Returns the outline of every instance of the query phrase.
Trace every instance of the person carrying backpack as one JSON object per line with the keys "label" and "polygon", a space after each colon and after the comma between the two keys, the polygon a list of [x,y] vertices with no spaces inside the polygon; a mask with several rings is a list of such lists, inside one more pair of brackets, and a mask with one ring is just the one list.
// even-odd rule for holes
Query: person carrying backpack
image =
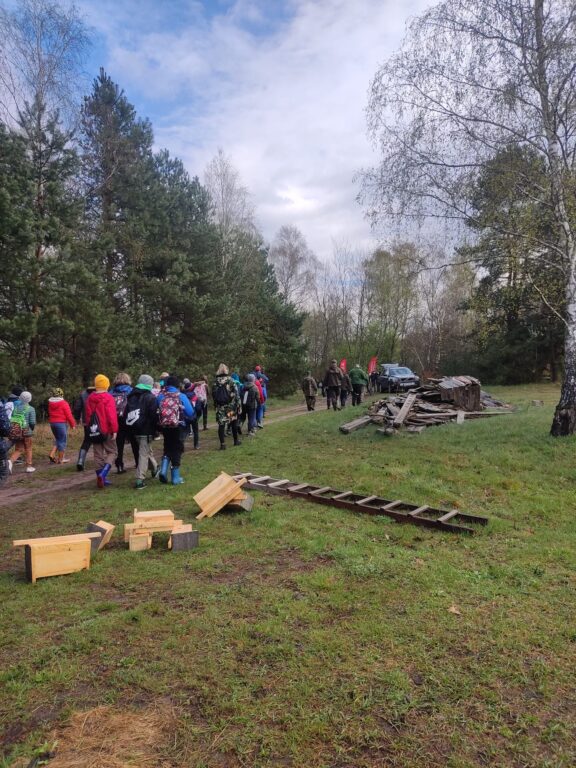
{"label": "person carrying backpack", "polygon": [[261,397],[260,392],[255,382],[255,378],[254,374],[249,373],[245,375],[245,381],[241,395],[242,411],[242,424],[246,419],[248,422],[248,435],[253,436],[256,434],[257,420],[256,416],[258,407],[261,402]]}
{"label": "person carrying backpack", "polygon": [[130,441],[136,465],[138,464],[138,445],[133,435],[126,427],[126,414],[127,400],[129,395],[133,390],[130,375],[121,371],[115,377],[111,391],[115,404],[118,421],[118,430],[116,438],[117,454],[115,461],[117,473],[121,474],[125,472],[124,463],[124,449],[126,440]]}
{"label": "person carrying backpack", "polygon": [[11,435],[14,442],[14,451],[11,458],[13,463],[19,458],[21,454],[25,454],[26,464],[26,472],[31,473],[35,471],[32,461],[32,436],[36,423],[36,413],[34,408],[30,404],[32,397],[31,393],[27,391],[23,391],[14,405],[10,421],[11,423]]}
{"label": "person carrying backpack", "polygon": [[153,454],[153,443],[157,430],[158,419],[157,414],[158,407],[157,398],[153,393],[154,380],[151,376],[144,374],[139,377],[137,384],[128,396],[126,410],[125,422],[126,428],[130,435],[131,440],[135,440],[138,451],[138,460],[136,470],[135,488],[139,490],[145,488],[146,469],[150,468],[152,478],[157,477],[159,470],[158,464]]}
{"label": "person carrying backpack", "polygon": [[158,405],[158,423],[164,437],[164,453],[161,464],[159,478],[162,483],[167,483],[168,468],[171,467],[171,481],[174,486],[184,482],[180,475],[181,456],[184,451],[184,442],[188,428],[187,424],[193,417],[193,409],[187,397],[179,391],[180,382],[177,376],[170,375],[165,378],[163,390],[157,399]]}
{"label": "person carrying backpack", "polygon": [[257,386],[259,386],[262,394],[262,398],[257,410],[257,424],[258,428],[263,429],[263,420],[265,416],[267,396],[267,389],[269,381],[269,377],[264,373],[260,365],[256,365],[253,372]]}
{"label": "person carrying backpack", "polygon": [[64,393],[62,389],[58,387],[52,390],[52,394],[48,401],[48,418],[51,430],[54,437],[54,445],[48,457],[52,463],[68,463],[69,460],[65,458],[65,451],[67,446],[68,428],[75,429],[76,423],[68,403],[64,398]]}
{"label": "person carrying backpack", "polygon": [[220,444],[220,450],[225,450],[225,446],[226,427],[230,424],[235,446],[241,445],[241,441],[238,438],[238,416],[240,409],[240,400],[237,387],[234,381],[229,375],[229,371],[226,365],[220,364],[216,374],[216,378],[212,388],[212,396],[216,413],[216,419],[218,426],[218,433]]}
{"label": "person carrying backpack", "polygon": [[101,489],[111,484],[107,477],[113,462],[117,457],[116,435],[118,431],[118,420],[114,398],[109,392],[110,382],[106,375],[100,374],[94,378],[95,391],[88,396],[86,403],[86,416],[88,423],[90,441],[93,445],[96,468],[97,487]]}
{"label": "person carrying backpack", "polygon": [[11,462],[8,459],[8,451],[10,447],[9,435],[10,427],[10,422],[3,403],[0,407],[0,487],[5,483],[9,475]]}
{"label": "person carrying backpack", "polygon": [[203,408],[203,404],[196,392],[196,387],[189,379],[185,378],[183,381],[183,392],[190,402],[194,415],[192,419],[188,423],[189,429],[188,436],[193,436],[193,446],[194,450],[199,450],[199,421]]}

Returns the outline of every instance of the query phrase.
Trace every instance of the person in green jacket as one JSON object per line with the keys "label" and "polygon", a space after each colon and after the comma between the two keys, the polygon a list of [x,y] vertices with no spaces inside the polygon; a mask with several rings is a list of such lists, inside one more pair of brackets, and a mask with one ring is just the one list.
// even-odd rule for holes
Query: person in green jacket
{"label": "person in green jacket", "polygon": [[350,371],[349,376],[352,387],[352,406],[360,405],[362,401],[363,388],[369,384],[368,374],[362,370],[359,364],[355,364],[357,365]]}

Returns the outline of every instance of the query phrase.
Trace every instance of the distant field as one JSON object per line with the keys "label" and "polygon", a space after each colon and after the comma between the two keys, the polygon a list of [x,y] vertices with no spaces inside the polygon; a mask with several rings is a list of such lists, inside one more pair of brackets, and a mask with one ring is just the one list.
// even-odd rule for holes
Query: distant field
{"label": "distant field", "polygon": [[[315,412],[273,423],[274,413],[301,400],[273,402],[268,423],[255,439],[221,453],[215,450],[214,428],[203,434],[202,451],[186,454],[182,472],[187,484],[175,488],[154,483],[139,493],[132,490],[133,474],[113,478],[114,488],[99,493],[90,483],[1,508],[0,639],[0,719],[5,757],[0,766],[28,766],[33,758],[57,751],[49,765],[220,768],[485,768],[572,768],[576,763],[576,622],[574,604],[576,589],[576,438],[552,439],[548,434],[559,388],[546,385],[487,389],[519,407],[513,414],[385,438],[371,427],[344,437],[337,428],[354,413]],[[472,538],[446,534],[258,493],[252,513],[222,514],[199,524],[201,548],[189,553],[170,553],[161,534],[150,552],[127,553],[119,530],[135,508],[169,508],[189,522],[197,512],[191,497],[221,470],[254,472],[487,515],[491,524]],[[100,517],[120,527],[110,546],[96,557],[89,572],[25,583],[20,552],[10,548],[12,538],[76,532]],[[33,478],[14,477],[19,488],[29,481],[36,488],[48,478],[77,477],[74,467],[48,469],[43,458]],[[93,741],[106,741],[116,758],[88,752]],[[544,408],[529,405],[533,399],[544,399]]]}

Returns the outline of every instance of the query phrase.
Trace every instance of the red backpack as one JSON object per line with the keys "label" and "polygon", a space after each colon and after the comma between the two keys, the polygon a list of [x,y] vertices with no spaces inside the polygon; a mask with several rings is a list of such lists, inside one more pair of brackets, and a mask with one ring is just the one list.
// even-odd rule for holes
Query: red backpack
{"label": "red backpack", "polygon": [[179,392],[170,392],[165,393],[159,407],[159,426],[166,428],[174,428],[178,426],[181,419],[181,411],[182,409]]}

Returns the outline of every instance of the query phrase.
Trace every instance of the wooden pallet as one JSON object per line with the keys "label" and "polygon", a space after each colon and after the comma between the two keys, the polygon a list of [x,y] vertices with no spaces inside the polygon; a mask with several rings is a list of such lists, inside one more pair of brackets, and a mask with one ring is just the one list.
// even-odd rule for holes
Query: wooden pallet
{"label": "wooden pallet", "polygon": [[445,510],[425,505],[412,504],[399,500],[391,500],[375,495],[358,494],[351,491],[340,491],[327,486],[323,487],[304,483],[297,483],[287,480],[278,480],[268,476],[258,476],[252,473],[242,473],[235,476],[236,481],[243,479],[247,482],[244,487],[249,490],[261,490],[274,495],[283,495],[325,505],[367,514],[387,516],[401,523],[405,523],[457,533],[473,534],[475,529],[459,524],[460,522],[484,526],[489,522],[487,518],[462,512],[457,509]]}

